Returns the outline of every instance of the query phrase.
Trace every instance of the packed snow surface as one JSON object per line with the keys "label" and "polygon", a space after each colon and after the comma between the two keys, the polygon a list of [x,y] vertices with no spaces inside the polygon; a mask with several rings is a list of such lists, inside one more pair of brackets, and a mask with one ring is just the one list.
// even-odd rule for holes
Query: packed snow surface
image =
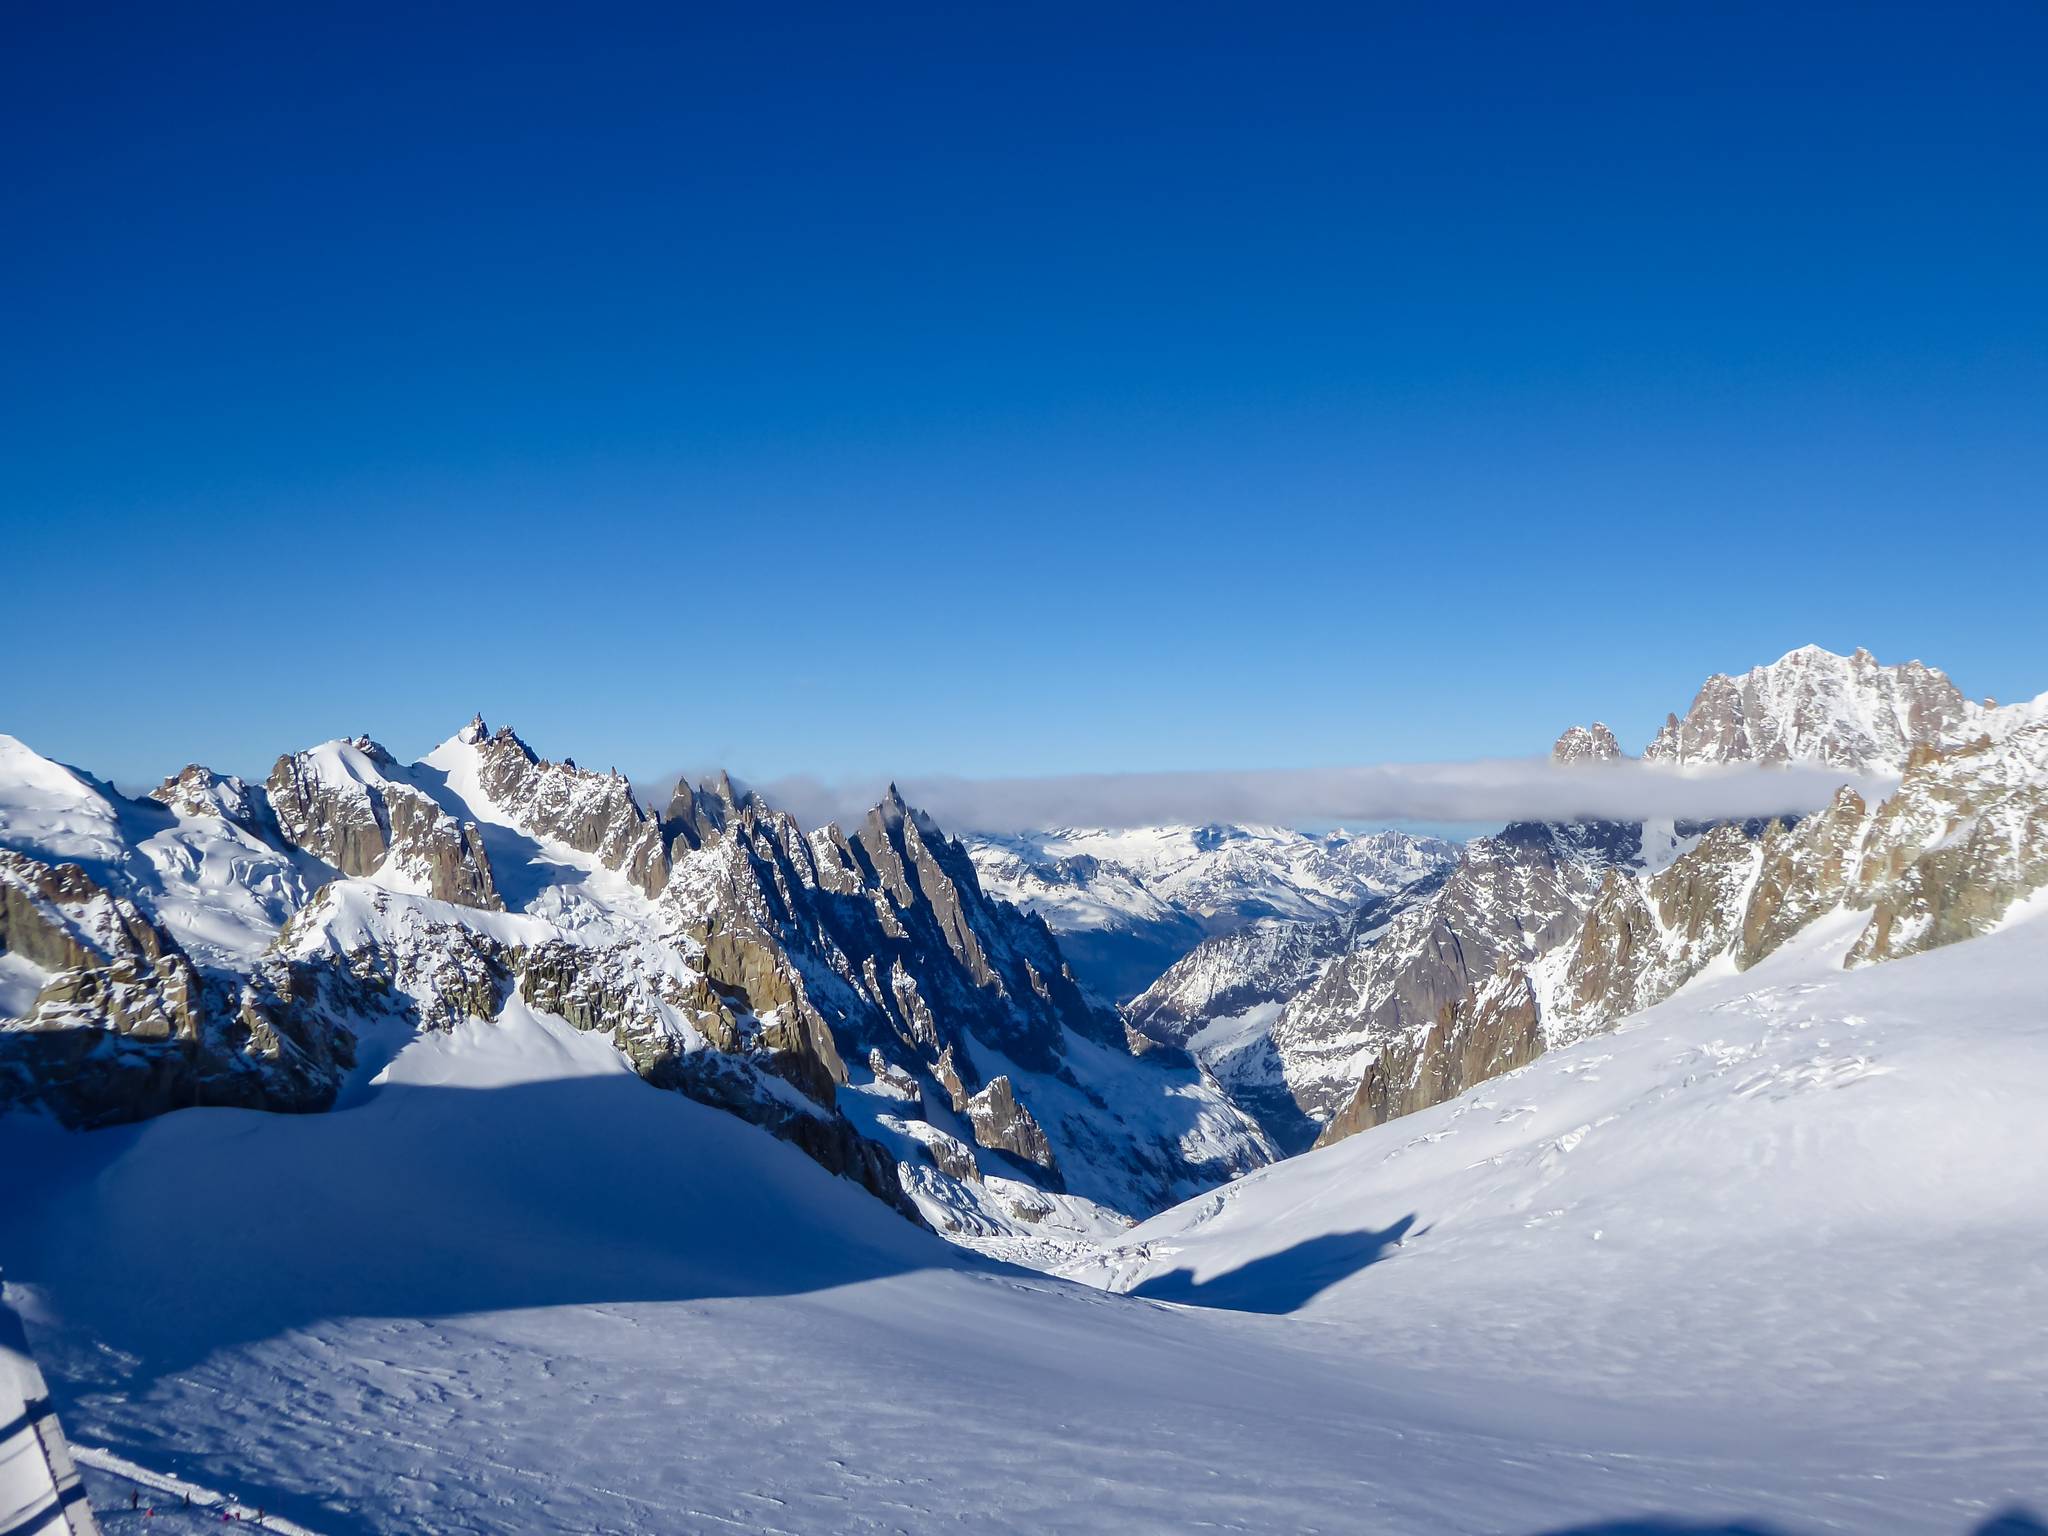
{"label": "packed snow surface", "polygon": [[1107,1290],[1005,1268],[953,1249],[739,1120],[640,1084],[607,1046],[524,1009],[411,1042],[337,1112],[300,1118],[208,1109],[83,1135],[17,1116],[0,1125],[0,1250],[74,1440],[268,1508],[321,1532],[1112,1531],[1539,1532],[1649,1515],[1792,1531],[1964,1532],[2011,1503],[2048,1498],[2039,1426],[2048,1420],[2048,1141],[2038,1109],[2048,1093],[2048,921],[2038,912],[1985,939],[1850,973],[1838,966],[1847,931],[1825,926],[1745,975],[1711,974],[1618,1032],[1554,1054],[1457,1100],[1266,1171],[1156,1218],[1074,1268]]}

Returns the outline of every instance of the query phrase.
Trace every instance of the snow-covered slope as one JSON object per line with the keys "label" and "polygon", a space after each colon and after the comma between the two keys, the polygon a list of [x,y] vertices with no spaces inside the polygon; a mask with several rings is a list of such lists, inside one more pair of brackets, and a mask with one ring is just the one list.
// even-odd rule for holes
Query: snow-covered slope
{"label": "snow-covered slope", "polygon": [[2038,1109],[2048,1094],[2048,914],[2039,896],[1992,936],[1882,966],[1843,971],[1858,921],[1823,923],[1742,975],[1724,964],[1616,1032],[1555,1052],[1439,1105],[1274,1167],[1149,1221],[1075,1272],[1123,1291],[1205,1305],[1291,1311],[1327,1324],[1326,1350],[1456,1380],[1555,1386],[1624,1405],[1701,1451],[1738,1421],[1781,1439],[1757,1466],[1760,1489],[1789,1461],[1832,1466],[1828,1498],[1802,1514],[1829,1529],[1960,1531],[2004,1499],[2048,1493],[2037,1430],[2048,1414],[2048,1278],[2048,1139]]}
{"label": "snow-covered slope", "polygon": [[1391,831],[1310,835],[1282,828],[1211,825],[1102,829],[1074,828],[967,840],[986,889],[1042,916],[1060,937],[1079,974],[1109,997],[1133,997],[1206,936],[1227,933],[1262,920],[1312,921],[1347,915],[1375,898],[1386,898],[1444,868],[1455,855],[1455,846],[1434,838]]}
{"label": "snow-covered slope", "polygon": [[1618,1530],[1963,1535],[2011,1501],[2048,1498],[2037,1438],[2048,1371],[2036,1318],[2048,1304],[2038,1102],[2048,1086],[2048,1028],[2038,995],[2048,924],[2034,923],[1934,954],[1843,975],[1833,948],[1783,951],[1744,979],[1709,981],[1615,1037],[1559,1054],[1463,1100],[1261,1173],[1151,1223],[1089,1272],[1195,1305],[1100,1292],[988,1264],[919,1231],[787,1146],[681,1096],[649,1092],[605,1041],[530,1010],[415,1036],[343,1109],[309,1117],[205,1109],[80,1135],[25,1116],[0,1117],[0,1252],[74,1440],[239,1496],[327,1536],[439,1531],[616,1533],[1384,1531],[1416,1536]]}

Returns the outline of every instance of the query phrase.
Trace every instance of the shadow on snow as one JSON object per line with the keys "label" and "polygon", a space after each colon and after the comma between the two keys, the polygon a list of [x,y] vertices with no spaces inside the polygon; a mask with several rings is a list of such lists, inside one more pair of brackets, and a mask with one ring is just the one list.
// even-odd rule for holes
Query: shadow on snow
{"label": "shadow on snow", "polygon": [[[1784,1528],[1749,1522],[1698,1522],[1662,1517],[1643,1517],[1545,1530],[1539,1536],[1792,1536]],[[2017,1505],[1969,1529],[1968,1536],[2048,1536],[2048,1526],[2030,1511]]]}
{"label": "shadow on snow", "polygon": [[1132,1294],[1155,1300],[1256,1313],[1281,1314],[1293,1312],[1331,1286],[1388,1257],[1412,1230],[1416,1217],[1411,1213],[1383,1229],[1325,1234],[1249,1262],[1232,1271],[1201,1282],[1186,1268],[1158,1276],[1132,1289]]}
{"label": "shadow on snow", "polygon": [[10,1282],[34,1285],[64,1321],[132,1360],[129,1388],[188,1367],[211,1352],[344,1317],[418,1318],[583,1303],[799,1294],[929,1267],[984,1267],[751,1125],[620,1072],[493,1087],[381,1085],[351,1108],[303,1116],[197,1108],[114,1129],[74,1134],[23,1116],[0,1123],[0,1160],[9,1194],[0,1204],[0,1249]]}

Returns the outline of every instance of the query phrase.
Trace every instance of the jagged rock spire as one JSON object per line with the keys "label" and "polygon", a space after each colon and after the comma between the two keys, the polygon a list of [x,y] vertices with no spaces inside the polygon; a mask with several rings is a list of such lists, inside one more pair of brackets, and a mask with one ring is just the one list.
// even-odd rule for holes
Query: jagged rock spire
{"label": "jagged rock spire", "polygon": [[1618,760],[1623,755],[1609,726],[1596,720],[1590,727],[1574,725],[1561,734],[1552,748],[1551,759],[1561,764]]}

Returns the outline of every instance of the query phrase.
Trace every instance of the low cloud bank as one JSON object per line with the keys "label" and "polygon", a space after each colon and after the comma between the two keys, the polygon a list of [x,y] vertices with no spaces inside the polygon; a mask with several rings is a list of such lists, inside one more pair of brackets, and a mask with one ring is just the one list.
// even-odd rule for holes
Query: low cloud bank
{"label": "low cloud bank", "polygon": [[[1702,821],[1807,813],[1820,809],[1845,782],[1869,798],[1886,795],[1897,781],[1818,768],[1737,767],[1681,771],[1629,760],[1564,766],[1545,759],[1495,759],[1464,762],[1267,771],[1092,774],[986,779],[947,777],[899,779],[902,796],[951,831],[1000,833],[1059,826],[1122,827],[1165,823],[1344,824],[1676,819]],[[807,826],[857,819],[880,798],[884,785],[796,778],[758,785],[767,800],[791,811]]]}

